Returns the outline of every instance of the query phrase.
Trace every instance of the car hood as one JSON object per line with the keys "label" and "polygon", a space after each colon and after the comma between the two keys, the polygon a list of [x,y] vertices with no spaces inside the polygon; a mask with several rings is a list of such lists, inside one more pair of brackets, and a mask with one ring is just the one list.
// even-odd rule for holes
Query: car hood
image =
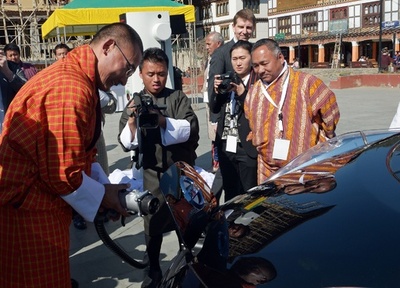
{"label": "car hood", "polygon": [[[398,247],[400,235],[394,228],[400,226],[400,184],[399,177],[400,167],[399,148],[400,134],[394,130],[387,131],[369,131],[344,134],[317,145],[293,160],[260,185],[249,190],[247,194],[237,196],[214,210],[202,246],[196,260],[205,267],[229,275],[241,273],[260,263],[256,271],[263,271],[262,276],[254,276],[245,283],[269,287],[395,287],[400,279],[396,269],[400,269],[398,262],[400,255]],[[203,284],[212,281],[206,278],[213,273],[195,273],[203,278]],[[195,268],[201,271],[205,268]]]}

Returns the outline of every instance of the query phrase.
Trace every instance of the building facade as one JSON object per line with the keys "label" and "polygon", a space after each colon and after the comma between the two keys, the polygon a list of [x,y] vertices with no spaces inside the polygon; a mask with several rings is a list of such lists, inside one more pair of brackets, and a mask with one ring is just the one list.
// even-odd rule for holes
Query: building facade
{"label": "building facade", "polygon": [[381,51],[386,46],[392,55],[399,50],[399,2],[395,0],[381,0],[377,1],[363,0],[310,0],[284,1],[270,0],[268,10],[268,34],[279,42],[289,63],[295,58],[299,58],[302,67],[309,67],[316,63],[332,63],[337,56],[341,67],[346,67],[359,60],[361,56],[367,57],[373,65],[377,67]]}
{"label": "building facade", "polygon": [[[290,63],[298,57],[301,67],[309,67],[316,63],[332,63],[336,57],[342,67],[349,66],[351,62],[358,61],[361,56],[366,56],[375,66],[379,60],[382,48],[387,47],[392,56],[394,52],[400,50],[399,40],[400,34],[399,21],[400,5],[398,0],[303,0],[293,1],[279,0],[176,0],[184,4],[195,5],[197,12],[194,33],[186,42],[198,42],[207,34],[212,31],[220,32],[228,42],[233,36],[231,26],[233,17],[238,10],[248,8],[254,11],[257,21],[256,27],[251,42],[268,37],[277,39],[288,62]],[[21,56],[31,61],[42,60],[51,57],[51,50],[56,43],[44,42],[41,37],[41,26],[54,10],[68,4],[69,0],[2,0],[1,5],[3,19],[0,30],[0,47],[14,41],[21,49]],[[193,44],[187,46],[194,50],[202,50],[193,48]],[[198,66],[194,62],[192,66]]]}
{"label": "building facade", "polygon": [[202,0],[194,5],[199,5],[198,25],[201,29],[197,35],[205,35],[211,31],[218,31],[228,40],[233,36],[230,27],[234,14],[242,8],[248,8],[254,11],[257,19],[257,23],[253,41],[266,37],[274,38],[279,43],[286,58],[289,63],[293,62],[295,58],[299,59],[301,67],[311,67],[317,63],[331,65],[336,58],[340,67],[346,67],[359,60],[361,56],[368,59],[372,65],[378,67],[381,50],[386,47],[393,57],[395,52],[400,50],[399,39],[400,34],[399,21],[399,2],[395,0],[312,0],[285,1],[273,0],[236,0],[232,1],[224,0]]}

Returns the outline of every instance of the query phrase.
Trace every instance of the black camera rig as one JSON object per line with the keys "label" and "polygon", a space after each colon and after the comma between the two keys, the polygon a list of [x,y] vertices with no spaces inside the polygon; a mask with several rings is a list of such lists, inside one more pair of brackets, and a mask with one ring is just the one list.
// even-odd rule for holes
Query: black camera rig
{"label": "black camera rig", "polygon": [[163,105],[158,105],[154,104],[152,96],[148,94],[138,93],[134,93],[132,98],[137,111],[136,113],[137,119],[137,126],[142,129],[154,129],[158,127],[158,113],[151,113],[150,110],[165,110],[167,106]]}
{"label": "black camera rig", "polygon": [[232,89],[232,84],[230,83],[240,84],[242,81],[240,77],[234,72],[230,71],[228,71],[228,72],[219,76],[219,80],[223,80],[222,81],[220,85],[218,85],[217,90],[219,94],[224,94],[228,92]]}

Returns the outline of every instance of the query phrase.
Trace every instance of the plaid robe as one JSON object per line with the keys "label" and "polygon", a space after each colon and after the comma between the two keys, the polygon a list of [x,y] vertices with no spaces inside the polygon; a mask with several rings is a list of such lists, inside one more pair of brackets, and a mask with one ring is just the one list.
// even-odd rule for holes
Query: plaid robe
{"label": "plaid robe", "polygon": [[267,91],[277,105],[281,98],[283,82],[290,70],[289,83],[287,93],[282,109],[283,119],[283,139],[290,140],[290,145],[287,160],[281,160],[273,159],[272,156],[275,139],[280,138],[280,131],[278,125],[278,109],[271,104],[261,90],[262,81],[258,80],[250,91],[245,101],[245,114],[249,121],[251,131],[248,137],[257,149],[258,153],[258,183],[261,184],[273,173],[289,161],[316,144],[320,141],[324,141],[326,135],[329,139],[334,136],[334,132],[340,116],[339,110],[334,93],[319,79],[314,76],[288,68],[278,79],[267,88]]}
{"label": "plaid robe", "polygon": [[90,176],[90,167],[95,155],[93,144],[97,117],[99,113],[98,96],[95,80],[95,56],[88,44],[70,51],[66,59],[61,60],[40,72],[36,77],[25,84],[13,100],[6,114],[3,132],[0,139],[0,288],[37,287],[71,287],[69,264],[69,228],[71,221],[71,207],[59,196],[68,194],[76,190],[82,183],[82,170]]}

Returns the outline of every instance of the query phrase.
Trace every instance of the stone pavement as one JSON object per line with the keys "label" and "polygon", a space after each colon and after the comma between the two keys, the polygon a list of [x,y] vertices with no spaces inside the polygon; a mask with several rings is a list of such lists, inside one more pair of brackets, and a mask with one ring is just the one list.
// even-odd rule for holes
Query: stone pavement
{"label": "stone pavement", "polygon": [[[143,271],[132,267],[122,261],[104,246],[99,239],[92,223],[88,223],[88,230],[78,230],[71,225],[71,237],[70,260],[72,277],[79,282],[81,288],[123,288],[127,287],[134,288],[139,287],[143,276]],[[341,119],[337,128],[337,134],[341,134],[349,131],[371,129],[384,129],[388,127],[396,111],[397,106],[400,100],[400,90],[393,88],[379,88],[367,87],[335,90],[341,113]],[[118,241],[133,258],[141,260],[145,249],[142,218],[137,217],[131,217],[124,228],[119,222],[106,222],[106,227],[112,237]],[[125,170],[129,164],[129,153],[123,152],[117,141],[118,128],[120,113],[106,116],[105,135],[109,159],[110,171],[117,169]],[[197,165],[206,169],[211,167],[210,142],[208,138],[205,117],[205,103],[201,103],[193,105],[200,122],[200,139],[197,151],[198,156]],[[163,271],[167,268],[178,250],[178,245],[176,237],[173,233],[169,233],[164,239],[161,254],[161,263]]]}

